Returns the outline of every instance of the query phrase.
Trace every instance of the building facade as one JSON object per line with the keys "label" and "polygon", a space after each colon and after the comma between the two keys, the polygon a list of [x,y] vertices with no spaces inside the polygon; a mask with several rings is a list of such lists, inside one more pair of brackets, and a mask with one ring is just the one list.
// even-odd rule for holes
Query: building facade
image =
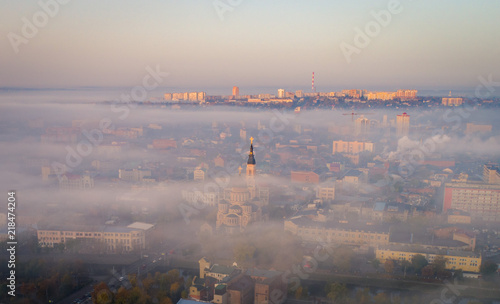
{"label": "building facade", "polygon": [[500,185],[480,183],[446,183],[444,191],[443,208],[443,213],[450,209],[455,209],[464,211],[469,213],[474,221],[500,222]]}
{"label": "building facade", "polygon": [[388,245],[390,246],[382,246],[376,249],[376,257],[382,264],[389,260],[401,261],[405,260],[411,262],[413,256],[420,254],[424,256],[430,264],[438,257],[444,257],[447,261],[445,265],[446,269],[451,270],[456,270],[461,269],[466,272],[480,272],[480,268],[482,260],[481,256],[470,251],[456,251],[452,250],[442,251],[426,248],[412,248],[408,246]]}
{"label": "building facade", "polygon": [[95,245],[96,250],[112,253],[117,253],[128,252],[136,250],[145,249],[149,240],[149,232],[153,229],[154,225],[137,222],[127,226],[104,226],[94,227],[90,226],[74,227],[47,227],[43,229],[38,229],[37,234],[38,242],[41,247],[48,247],[52,248],[61,244],[67,244],[73,240],[92,246]]}
{"label": "building facade", "polygon": [[410,117],[406,112],[400,115],[397,115],[396,124],[396,135],[399,137],[403,136],[407,136],[409,135]]}

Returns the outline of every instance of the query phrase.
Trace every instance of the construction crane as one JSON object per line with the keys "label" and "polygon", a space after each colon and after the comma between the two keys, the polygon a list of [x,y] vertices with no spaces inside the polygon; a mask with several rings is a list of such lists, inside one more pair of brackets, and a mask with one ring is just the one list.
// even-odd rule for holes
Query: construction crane
{"label": "construction crane", "polygon": [[376,113],[358,113],[352,112],[350,113],[344,113],[341,115],[351,115],[352,117],[352,121],[354,121],[354,116],[357,115],[372,115]]}

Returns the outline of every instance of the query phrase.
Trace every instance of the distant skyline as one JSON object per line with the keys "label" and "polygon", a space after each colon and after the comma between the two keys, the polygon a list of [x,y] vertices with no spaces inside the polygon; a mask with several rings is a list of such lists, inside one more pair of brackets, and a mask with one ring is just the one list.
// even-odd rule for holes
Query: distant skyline
{"label": "distant skyline", "polygon": [[[27,43],[18,45],[19,53],[15,53],[11,42],[12,34],[22,36],[23,18],[31,20],[41,9],[37,1],[32,0],[19,2],[0,0],[2,8],[0,12],[0,87],[44,88],[89,87],[123,87],[139,85],[144,75],[146,66],[160,66],[162,71],[170,73],[162,87],[201,89],[210,94],[224,94],[221,89],[227,87],[228,96],[233,86],[240,86],[240,94],[255,93],[254,88],[279,88],[309,91],[313,70],[317,90],[333,90],[337,88],[379,90],[413,89],[424,90],[473,90],[479,83],[478,77],[493,74],[493,79],[500,82],[500,41],[498,37],[500,1],[483,1],[447,0],[436,2],[425,0],[416,1],[400,0],[399,13],[390,15],[390,21],[357,53],[352,54],[349,64],[340,47],[343,42],[355,46],[356,27],[363,30],[375,20],[374,14],[387,9],[391,1],[306,1],[291,0],[285,1],[243,0],[220,15],[214,6],[214,1],[120,1],[69,1],[57,10]],[[57,0],[40,0],[49,3]]]}

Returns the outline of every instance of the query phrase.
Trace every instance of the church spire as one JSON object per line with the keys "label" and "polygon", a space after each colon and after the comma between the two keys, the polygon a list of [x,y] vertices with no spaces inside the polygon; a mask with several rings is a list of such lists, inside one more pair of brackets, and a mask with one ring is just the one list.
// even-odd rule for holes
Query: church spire
{"label": "church spire", "polygon": [[256,163],[253,152],[253,137],[250,138],[251,141],[250,150],[248,159],[247,164],[250,165],[255,165]]}

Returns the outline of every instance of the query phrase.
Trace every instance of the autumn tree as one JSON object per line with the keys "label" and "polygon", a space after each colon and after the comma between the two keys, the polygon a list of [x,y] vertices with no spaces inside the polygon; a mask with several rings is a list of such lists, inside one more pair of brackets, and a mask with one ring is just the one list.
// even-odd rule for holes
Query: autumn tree
{"label": "autumn tree", "polygon": [[389,259],[384,263],[384,270],[388,273],[393,273],[395,266],[395,262],[393,260]]}
{"label": "autumn tree", "polygon": [[339,282],[335,282],[330,284],[326,286],[327,297],[328,299],[335,302],[336,301],[344,299],[347,296],[348,290],[345,284],[337,283]]}
{"label": "autumn tree", "polygon": [[91,294],[92,300],[93,303],[98,304],[109,304],[113,302],[113,294],[109,288],[106,283],[102,282],[94,286],[94,290]]}
{"label": "autumn tree", "polygon": [[435,270],[433,265],[428,265],[424,267],[423,267],[421,271],[422,276],[425,277],[432,277],[434,274]]}

